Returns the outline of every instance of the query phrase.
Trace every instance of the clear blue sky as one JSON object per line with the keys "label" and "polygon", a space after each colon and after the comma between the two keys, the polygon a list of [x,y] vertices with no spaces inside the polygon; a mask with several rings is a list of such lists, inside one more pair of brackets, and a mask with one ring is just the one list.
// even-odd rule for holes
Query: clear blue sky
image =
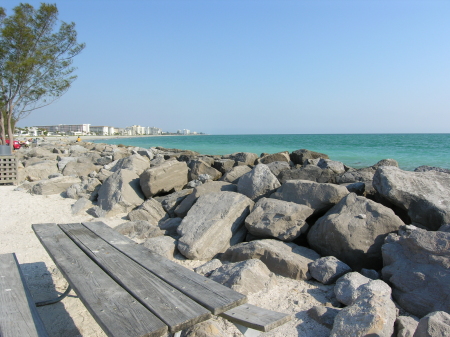
{"label": "clear blue sky", "polygon": [[[78,78],[67,94],[51,106],[35,111],[27,118],[19,122],[19,126],[84,123],[122,127],[135,124],[159,127],[168,132],[185,129],[213,134],[303,133],[357,133],[450,132],[450,1],[424,0],[420,1],[376,0],[347,1],[219,0],[126,0],[56,0],[61,20],[76,23],[80,41],[87,44],[86,48],[75,60]],[[3,0],[0,5],[10,14],[19,1]],[[41,1],[27,1],[37,7]]]}

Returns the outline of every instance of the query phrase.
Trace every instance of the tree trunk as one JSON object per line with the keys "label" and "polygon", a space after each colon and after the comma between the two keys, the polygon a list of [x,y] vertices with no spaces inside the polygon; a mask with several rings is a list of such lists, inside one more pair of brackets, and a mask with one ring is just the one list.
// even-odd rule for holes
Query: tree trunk
{"label": "tree trunk", "polygon": [[14,134],[13,132],[11,123],[12,119],[12,111],[8,111],[10,112],[7,115],[7,119],[8,133],[10,145],[11,153],[13,153],[14,149]]}
{"label": "tree trunk", "polygon": [[0,112],[0,145],[6,145],[6,141],[5,126],[5,120],[4,116],[5,112],[3,110],[1,111]]}

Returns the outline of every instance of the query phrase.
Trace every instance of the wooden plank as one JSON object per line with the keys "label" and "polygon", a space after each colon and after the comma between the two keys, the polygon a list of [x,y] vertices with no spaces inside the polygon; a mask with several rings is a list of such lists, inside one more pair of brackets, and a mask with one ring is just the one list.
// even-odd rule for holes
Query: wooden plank
{"label": "wooden plank", "polygon": [[161,336],[168,332],[167,326],[112,279],[84,253],[80,249],[56,224],[33,224],[32,228],[52,259],[80,298],[83,303],[108,336],[120,337],[127,336]]}
{"label": "wooden plank", "polygon": [[44,337],[48,337],[47,333],[38,313],[31,295],[29,291],[15,254],[0,254],[0,336],[5,337],[17,336],[30,337],[34,337],[39,336]]}
{"label": "wooden plank", "polygon": [[110,244],[172,286],[185,294],[209,310],[215,315],[247,302],[247,297],[242,294],[211,280],[165,258],[157,254],[153,253],[147,249],[115,231],[102,222],[87,222],[82,224],[84,225]]}
{"label": "wooden plank", "polygon": [[211,315],[209,311],[150,272],[107,243],[87,228],[81,224],[65,224],[59,226],[83,251],[118,283],[158,317],[169,326],[170,333],[188,328],[193,325],[211,318]]}
{"label": "wooden plank", "polygon": [[292,319],[291,315],[277,312],[258,307],[250,304],[243,304],[219,315],[228,320],[253,329],[265,332],[269,331],[287,322]]}

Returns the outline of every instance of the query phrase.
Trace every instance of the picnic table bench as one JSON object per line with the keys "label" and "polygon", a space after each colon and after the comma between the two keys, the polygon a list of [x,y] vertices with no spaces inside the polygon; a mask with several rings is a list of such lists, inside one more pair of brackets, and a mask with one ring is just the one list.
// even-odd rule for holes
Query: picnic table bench
{"label": "picnic table bench", "polygon": [[38,313],[34,302],[29,291],[15,254],[11,253],[8,254],[0,254],[0,336],[5,337],[15,336],[28,337],[48,337],[47,333]]}
{"label": "picnic table bench", "polygon": [[246,296],[194,272],[149,250],[117,232],[102,222],[87,222],[71,224],[33,224],[33,229],[50,256],[83,303],[108,336],[161,336],[169,332],[179,336],[181,331],[218,314],[234,323],[245,336],[258,336],[261,331],[268,331],[290,320],[290,315],[260,308],[246,303]]}

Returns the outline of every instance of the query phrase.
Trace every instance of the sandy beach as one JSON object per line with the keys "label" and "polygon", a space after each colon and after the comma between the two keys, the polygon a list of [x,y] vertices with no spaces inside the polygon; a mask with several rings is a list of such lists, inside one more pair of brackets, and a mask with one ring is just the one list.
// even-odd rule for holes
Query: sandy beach
{"label": "sandy beach", "polygon": [[[67,287],[67,283],[33,232],[31,225],[35,223],[65,223],[87,221],[95,219],[86,213],[76,216],[71,215],[71,206],[76,200],[56,195],[33,195],[24,191],[14,191],[18,186],[0,185],[0,212],[1,216],[0,237],[0,254],[15,252],[35,302],[51,299],[64,292]],[[325,286],[317,282],[309,281],[298,281],[279,276],[275,276],[276,283],[269,288],[248,296],[249,303],[274,310],[292,314],[295,318],[290,322],[263,335],[266,336],[281,336],[326,337],[331,331],[309,318],[306,311],[314,305],[328,305],[333,292],[333,286]],[[79,299],[73,290],[70,295],[59,303],[38,308],[39,313],[50,336],[55,337],[73,337],[77,336],[90,337],[106,336]],[[224,331],[223,336],[242,336],[238,330],[230,323],[220,318],[214,318],[215,323]],[[127,214],[119,214],[111,218],[95,218],[113,227],[129,220],[124,219]],[[180,260],[175,260],[191,269],[202,264],[207,261]]]}

